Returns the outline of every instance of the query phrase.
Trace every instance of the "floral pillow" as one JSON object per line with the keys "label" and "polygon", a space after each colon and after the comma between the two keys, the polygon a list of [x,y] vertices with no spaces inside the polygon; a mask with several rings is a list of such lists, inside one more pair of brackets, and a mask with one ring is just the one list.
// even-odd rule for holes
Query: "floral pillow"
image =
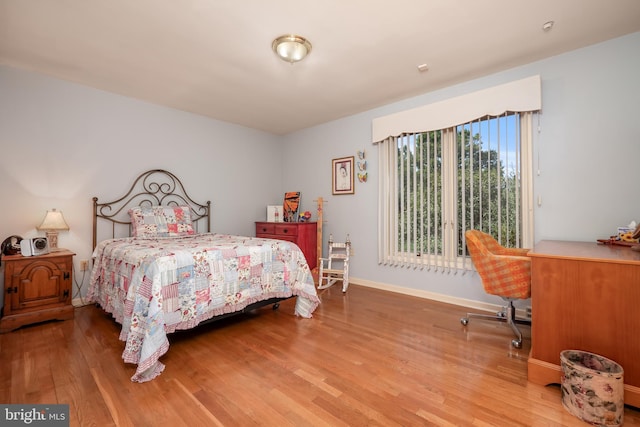
{"label": "floral pillow", "polygon": [[132,208],[128,211],[131,220],[133,237],[148,239],[162,237],[175,237],[191,235],[195,234],[192,224],[189,206],[145,206]]}

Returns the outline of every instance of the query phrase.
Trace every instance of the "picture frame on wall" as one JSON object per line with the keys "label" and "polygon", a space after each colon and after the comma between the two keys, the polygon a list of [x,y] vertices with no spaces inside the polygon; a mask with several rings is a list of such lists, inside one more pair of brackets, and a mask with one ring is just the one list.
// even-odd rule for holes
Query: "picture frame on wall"
{"label": "picture frame on wall", "polygon": [[332,195],[354,194],[354,156],[338,158],[332,160]]}

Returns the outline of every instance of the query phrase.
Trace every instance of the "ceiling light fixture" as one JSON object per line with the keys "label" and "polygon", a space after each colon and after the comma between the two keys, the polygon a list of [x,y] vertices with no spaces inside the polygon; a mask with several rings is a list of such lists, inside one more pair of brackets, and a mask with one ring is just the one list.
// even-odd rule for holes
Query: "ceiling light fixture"
{"label": "ceiling light fixture", "polygon": [[284,35],[275,39],[272,44],[273,51],[282,59],[293,64],[305,58],[310,53],[312,46],[310,42],[301,36],[295,35]]}

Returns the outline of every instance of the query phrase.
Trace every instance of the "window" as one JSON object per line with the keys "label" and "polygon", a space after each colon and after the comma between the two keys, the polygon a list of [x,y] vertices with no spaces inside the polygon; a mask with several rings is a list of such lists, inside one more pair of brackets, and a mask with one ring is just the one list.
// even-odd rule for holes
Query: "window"
{"label": "window", "polygon": [[490,233],[502,244],[509,247],[531,246],[532,240],[532,197],[531,168],[532,112],[519,113],[509,112],[498,116],[487,116],[470,122],[445,129],[414,133],[406,133],[396,137],[389,137],[379,143],[380,156],[379,257],[381,263],[448,269],[472,267],[466,253],[464,231],[474,228]]}

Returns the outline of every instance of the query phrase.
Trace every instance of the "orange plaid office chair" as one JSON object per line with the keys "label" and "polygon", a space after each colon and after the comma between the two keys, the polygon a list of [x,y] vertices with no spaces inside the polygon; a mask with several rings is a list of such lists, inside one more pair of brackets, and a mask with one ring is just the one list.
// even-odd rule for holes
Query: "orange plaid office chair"
{"label": "orange plaid office chair", "polygon": [[517,338],[512,340],[512,345],[516,348],[522,348],[522,335],[516,323],[531,324],[530,320],[516,318],[513,302],[517,299],[526,299],[530,297],[531,289],[531,263],[527,253],[530,249],[516,248],[507,248],[502,246],[489,234],[476,230],[468,230],[465,234],[467,247],[474,265],[481,278],[485,292],[502,297],[507,303],[506,307],[495,315],[487,315],[475,313],[469,313],[461,319],[461,323],[466,326],[470,317],[476,317],[493,320],[504,321],[511,327]]}

